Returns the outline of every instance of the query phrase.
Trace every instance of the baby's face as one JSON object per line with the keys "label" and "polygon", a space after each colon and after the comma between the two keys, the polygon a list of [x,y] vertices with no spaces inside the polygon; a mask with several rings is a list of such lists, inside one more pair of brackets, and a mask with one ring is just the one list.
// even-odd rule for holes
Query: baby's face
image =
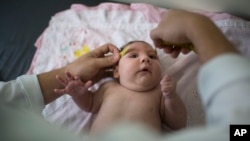
{"label": "baby's face", "polygon": [[149,44],[142,42],[136,42],[131,44],[130,44],[124,48],[125,52],[124,54],[121,58],[118,65],[116,67],[114,71],[114,77],[119,78],[120,84],[132,90],[141,91],[146,91],[158,86],[159,83],[161,78],[161,71],[160,64],[156,51]]}

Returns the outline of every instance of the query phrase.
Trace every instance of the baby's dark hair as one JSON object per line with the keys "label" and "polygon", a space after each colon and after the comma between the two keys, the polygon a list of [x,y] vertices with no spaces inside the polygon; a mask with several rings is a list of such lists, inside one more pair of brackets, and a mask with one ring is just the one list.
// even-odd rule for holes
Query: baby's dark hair
{"label": "baby's dark hair", "polygon": [[124,45],[120,48],[120,52],[124,50],[123,49],[127,47],[129,45],[137,42],[141,42],[147,44],[152,47],[153,46],[148,43],[142,40],[133,40],[135,41],[130,41]]}

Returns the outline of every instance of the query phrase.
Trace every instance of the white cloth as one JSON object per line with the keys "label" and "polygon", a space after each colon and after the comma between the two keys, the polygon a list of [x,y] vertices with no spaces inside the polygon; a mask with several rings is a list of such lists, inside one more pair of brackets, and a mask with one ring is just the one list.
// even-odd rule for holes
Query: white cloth
{"label": "white cloth", "polygon": [[[118,48],[130,41],[138,40],[142,40],[152,44],[149,34],[152,29],[158,25],[164,13],[169,10],[148,4],[138,3],[132,3],[128,5],[116,3],[102,3],[93,7],[80,4],[72,4],[70,8],[57,13],[52,16],[45,30],[39,37],[35,44],[37,50],[31,64],[28,74],[37,74],[65,66],[77,58],[77,54],[83,53],[87,46],[91,51],[105,43],[114,43]],[[181,54],[178,58],[174,59],[164,53],[163,50],[157,50],[162,69],[162,75],[167,74],[174,78],[177,82],[176,92],[184,103],[188,114],[187,127],[193,127],[205,124],[205,114],[198,91],[197,84],[197,75],[200,65],[197,55],[193,52],[186,55]],[[64,95],[46,106],[43,111],[43,115],[45,119],[53,124],[66,127],[74,132],[79,133],[89,129],[93,115],[80,109],[68,95]],[[250,58],[250,50],[249,46],[250,42],[250,22],[238,17],[235,17],[227,13],[214,13],[203,11],[195,11],[210,18],[224,34],[235,46],[244,55]]]}
{"label": "white cloth", "polygon": [[7,82],[0,82],[0,94],[1,92],[0,99],[1,103],[5,103],[7,104],[11,103],[11,104],[15,103],[17,105],[25,108],[31,110],[29,111],[41,113],[45,105],[43,99],[42,94],[38,80],[36,75],[24,75],[20,77],[19,77],[15,80],[14,80]]}
{"label": "white cloth", "polygon": [[207,121],[207,125],[212,126],[227,126],[230,124],[250,124],[250,102],[249,104],[250,96],[250,64],[249,60],[244,59],[238,55],[233,55],[230,54],[217,57],[201,68],[198,78],[199,78],[198,82],[202,100],[204,105],[207,117],[206,116]]}
{"label": "white cloth", "polygon": [[[214,140],[225,141],[229,140],[229,124],[250,124],[250,105],[249,101],[250,97],[250,65],[249,61],[238,55],[232,54],[226,54],[218,57],[210,61],[201,68],[198,78],[200,92],[208,120],[207,127],[203,127],[191,129],[187,129],[173,134],[162,137],[158,136],[152,132],[138,126],[134,127],[133,125],[127,126],[119,126],[106,134],[95,139],[99,140],[146,140],[166,140],[170,141],[189,140],[201,140],[206,141]],[[41,112],[41,110],[44,106],[40,88],[36,75],[24,75],[13,81],[0,83],[0,98],[1,102],[0,109],[1,114],[0,118],[2,131],[4,131],[2,139],[5,140],[76,140],[89,140],[86,135],[81,139],[63,131],[59,131],[52,127],[51,127],[41,120],[41,117],[37,116],[34,112]]]}

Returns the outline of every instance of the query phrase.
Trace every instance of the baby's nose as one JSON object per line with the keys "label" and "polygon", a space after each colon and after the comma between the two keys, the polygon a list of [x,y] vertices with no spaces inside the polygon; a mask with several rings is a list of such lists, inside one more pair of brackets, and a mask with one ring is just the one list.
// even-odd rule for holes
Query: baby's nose
{"label": "baby's nose", "polygon": [[143,56],[141,62],[145,62],[150,63],[151,62],[150,58],[145,56],[144,58]]}

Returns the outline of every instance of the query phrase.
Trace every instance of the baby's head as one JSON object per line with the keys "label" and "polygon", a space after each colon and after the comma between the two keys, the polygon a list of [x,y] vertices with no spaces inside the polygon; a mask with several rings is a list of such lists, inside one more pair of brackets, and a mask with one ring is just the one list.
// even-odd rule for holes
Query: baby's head
{"label": "baby's head", "polygon": [[147,42],[141,41],[133,41],[128,43],[121,48],[121,56],[120,60],[114,69],[114,74],[113,74],[115,78],[119,79],[120,84],[129,89],[137,91],[147,91],[159,85],[159,84],[161,77],[161,73],[160,62],[158,58],[156,50],[149,44]]}

